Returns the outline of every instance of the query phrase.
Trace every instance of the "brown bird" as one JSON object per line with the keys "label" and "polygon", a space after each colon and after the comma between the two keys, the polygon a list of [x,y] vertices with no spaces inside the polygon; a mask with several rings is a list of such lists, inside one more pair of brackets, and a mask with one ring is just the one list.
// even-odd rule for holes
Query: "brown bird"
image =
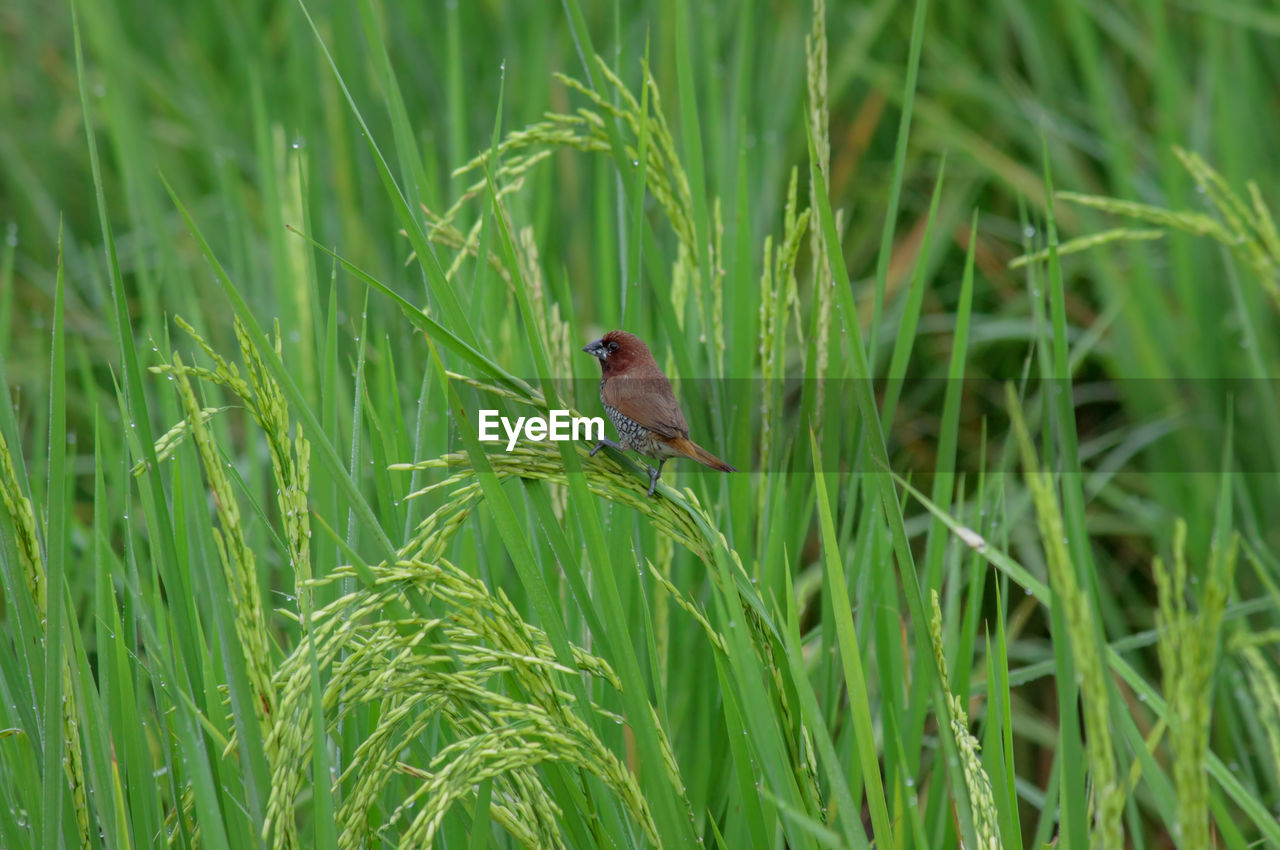
{"label": "brown bird", "polygon": [[636,335],[615,329],[582,349],[599,359],[601,367],[600,399],[619,436],[620,443],[602,439],[589,453],[593,456],[606,445],[622,450],[630,449],[657,461],[657,467],[648,467],[650,476],[648,495],[652,496],[663,465],[668,458],[687,457],[713,469],[728,472],[736,469],[689,440],[689,429],[667,378],[660,369],[647,346]]}

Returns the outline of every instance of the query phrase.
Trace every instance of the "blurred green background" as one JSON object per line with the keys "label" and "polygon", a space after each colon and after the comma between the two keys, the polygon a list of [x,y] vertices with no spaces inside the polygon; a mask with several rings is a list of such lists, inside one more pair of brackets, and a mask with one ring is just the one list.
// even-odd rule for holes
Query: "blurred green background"
{"label": "blurred green background", "polygon": [[[5,440],[0,680],[0,846],[186,846],[790,846],[1280,846],[1280,679],[1277,662],[1280,471],[1280,243],[1272,218],[1280,182],[1280,18],[1269,4],[1245,2],[893,3],[733,3],[84,3],[0,5],[0,432]],[[660,500],[644,501],[642,472],[614,458],[538,444],[485,461],[466,414],[483,403],[524,414],[563,402],[596,416],[595,363],[578,349],[613,326],[639,333],[683,389],[694,439],[747,472],[725,477],[669,464]],[[182,429],[176,451],[161,436],[206,406],[204,437]],[[1010,265],[1061,240],[1074,250]],[[392,469],[454,453],[438,467]],[[1020,448],[1015,411],[1031,428]]]}

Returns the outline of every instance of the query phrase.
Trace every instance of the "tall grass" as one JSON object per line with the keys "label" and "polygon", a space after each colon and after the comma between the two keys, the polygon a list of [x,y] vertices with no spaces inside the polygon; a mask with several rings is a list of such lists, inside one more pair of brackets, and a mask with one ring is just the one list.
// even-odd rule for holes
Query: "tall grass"
{"label": "tall grass", "polygon": [[[1280,246],[1275,223],[1273,20],[1266,9],[908,4],[587,5],[318,3],[172,9],[122,0],[47,10],[22,0],[0,15],[0,201],[0,596],[0,847],[419,847],[1280,847],[1280,540],[1269,517],[1280,495],[1280,415],[1276,403]],[[640,334],[675,381],[695,439],[745,471],[726,475],[669,464],[653,499],[634,459],[572,443],[522,442],[508,453],[477,438],[479,408],[519,417],[561,408],[599,416],[594,362],[578,348],[612,326]]]}

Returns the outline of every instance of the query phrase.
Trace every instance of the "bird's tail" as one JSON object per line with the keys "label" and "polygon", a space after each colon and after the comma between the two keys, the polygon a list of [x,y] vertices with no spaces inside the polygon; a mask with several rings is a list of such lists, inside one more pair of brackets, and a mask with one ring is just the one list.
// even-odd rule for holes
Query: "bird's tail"
{"label": "bird's tail", "polygon": [[729,472],[737,471],[735,468],[721,460],[700,446],[685,438],[679,438],[670,441],[669,445],[684,455],[714,470]]}

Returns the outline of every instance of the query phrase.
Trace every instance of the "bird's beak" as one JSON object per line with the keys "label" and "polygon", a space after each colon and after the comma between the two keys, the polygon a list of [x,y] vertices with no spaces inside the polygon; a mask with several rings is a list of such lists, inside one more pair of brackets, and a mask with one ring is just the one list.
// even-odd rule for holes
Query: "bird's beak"
{"label": "bird's beak", "polygon": [[594,356],[603,361],[607,355],[607,351],[601,338],[583,347],[583,351]]}

